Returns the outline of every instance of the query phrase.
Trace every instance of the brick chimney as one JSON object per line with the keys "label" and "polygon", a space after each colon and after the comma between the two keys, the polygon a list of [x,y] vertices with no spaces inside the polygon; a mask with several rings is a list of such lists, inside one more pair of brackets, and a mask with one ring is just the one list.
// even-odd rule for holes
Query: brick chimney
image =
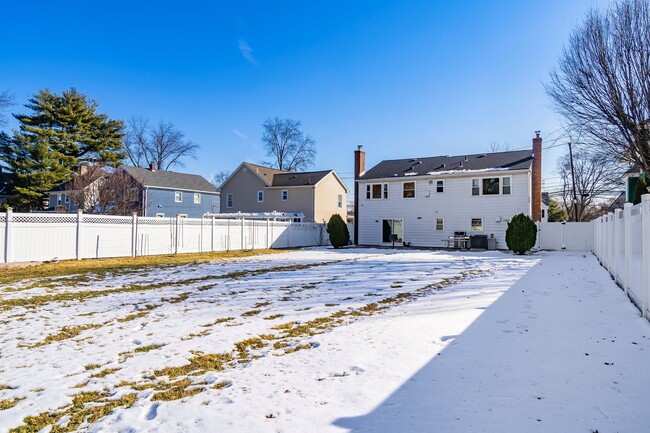
{"label": "brick chimney", "polygon": [[354,152],[354,177],[355,181],[354,190],[354,244],[358,246],[359,209],[359,189],[358,180],[365,171],[365,152],[361,144]]}
{"label": "brick chimney", "polygon": [[82,176],[87,174],[89,170],[89,166],[85,164],[82,164],[79,168],[79,175],[81,175]]}
{"label": "brick chimney", "polygon": [[540,131],[535,131],[536,136],[532,139],[533,149],[532,180],[531,199],[532,197],[532,219],[536,222],[541,221],[542,191],[542,139],[540,136]]}
{"label": "brick chimney", "polygon": [[150,162],[150,171],[155,172],[156,170],[156,164],[154,162]]}

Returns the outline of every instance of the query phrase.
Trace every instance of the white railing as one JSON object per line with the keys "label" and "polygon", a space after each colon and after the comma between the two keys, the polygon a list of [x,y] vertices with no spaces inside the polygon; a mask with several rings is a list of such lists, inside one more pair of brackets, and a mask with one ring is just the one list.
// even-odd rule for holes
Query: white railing
{"label": "white railing", "polygon": [[259,220],[226,220],[211,218],[194,219],[186,218],[158,218],[131,216],[115,216],[82,214],[58,214],[14,213],[9,211],[0,215],[0,262],[48,261],[54,259],[74,259],[120,257],[199,252],[303,247],[329,244],[328,237],[324,224],[280,222]]}
{"label": "white railing", "polygon": [[593,252],[615,281],[625,292],[646,318],[650,316],[650,194],[642,195],[642,203],[635,205],[626,202],[623,210],[619,210],[597,219],[592,222],[593,237],[594,243]]}

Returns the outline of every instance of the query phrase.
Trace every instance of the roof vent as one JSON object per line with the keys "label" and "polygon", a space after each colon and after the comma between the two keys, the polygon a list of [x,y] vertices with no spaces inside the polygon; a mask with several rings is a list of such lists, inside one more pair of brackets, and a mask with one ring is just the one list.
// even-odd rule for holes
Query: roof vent
{"label": "roof vent", "polygon": [[465,156],[464,159],[464,161],[468,161],[468,156]]}

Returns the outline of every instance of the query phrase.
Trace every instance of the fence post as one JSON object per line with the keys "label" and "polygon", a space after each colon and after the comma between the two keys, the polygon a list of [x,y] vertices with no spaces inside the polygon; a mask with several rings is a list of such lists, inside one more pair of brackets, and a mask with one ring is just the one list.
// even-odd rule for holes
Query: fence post
{"label": "fence post", "polygon": [[620,223],[620,215],[622,211],[621,209],[615,209],[614,214],[613,234],[614,240],[614,252],[613,256],[614,260],[614,281],[619,284],[620,280],[619,275],[620,273],[618,255],[620,252],[620,244],[621,240],[618,234],[618,227]]}
{"label": "fence post", "polygon": [[5,242],[4,249],[5,263],[9,263],[13,260],[12,253],[12,239],[13,211],[11,207],[7,207],[6,212],[5,235]]}
{"label": "fence post", "polygon": [[647,264],[650,263],[650,194],[641,195],[642,201],[641,207],[642,229],[642,264],[643,274],[642,278],[643,284],[642,288],[643,292],[643,300],[642,305],[643,309],[642,316],[648,318],[648,310],[650,298],[650,266]]}
{"label": "fence post", "polygon": [[240,224],[241,230],[241,241],[240,248],[243,252],[244,248],[244,223],[245,225],[244,217],[242,217],[241,220],[241,226]]}
{"label": "fence post", "polygon": [[81,258],[81,229],[83,217],[83,213],[82,209],[78,209],[77,211],[76,232],[76,260],[80,260]]}
{"label": "fence post", "polygon": [[270,247],[269,235],[269,231],[270,219],[267,218],[266,221],[266,249],[269,249]]}
{"label": "fence post", "polygon": [[132,215],[132,219],[131,250],[131,255],[132,257],[136,257],[137,252],[136,247],[137,249],[136,241],[137,243],[137,234],[136,230],[137,222],[137,212],[133,212]]}
{"label": "fence post", "polygon": [[624,285],[623,283],[625,292],[627,295],[631,286],[631,264],[632,260],[631,237],[631,211],[633,206],[632,203],[625,203],[623,212],[624,216],[623,220],[624,226]]}
{"label": "fence post", "polygon": [[612,255],[613,257],[612,250],[613,239],[612,236],[612,229],[613,213],[608,213],[607,216],[606,232],[607,246],[607,251],[606,255],[607,263],[607,269],[611,276],[612,274]]}
{"label": "fence post", "polygon": [[214,252],[214,227],[215,217],[213,216],[211,216],[211,251]]}

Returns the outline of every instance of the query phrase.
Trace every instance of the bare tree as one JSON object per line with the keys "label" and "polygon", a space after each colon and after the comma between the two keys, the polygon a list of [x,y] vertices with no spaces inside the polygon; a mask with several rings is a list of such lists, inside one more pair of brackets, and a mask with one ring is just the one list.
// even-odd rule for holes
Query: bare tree
{"label": "bare tree", "polygon": [[562,180],[562,184],[559,193],[559,199],[564,209],[567,213],[571,221],[590,221],[605,198],[614,193],[620,183],[623,169],[621,165],[601,154],[590,152],[584,149],[573,152],[574,167],[576,183],[577,213],[577,219],[574,203],[572,178],[569,153],[567,153],[558,160],[556,169]]}
{"label": "bare tree", "polygon": [[510,151],[512,148],[511,144],[508,142],[501,143],[497,141],[491,141],[488,146],[491,153]]}
{"label": "bare tree", "polygon": [[128,128],[124,144],[128,162],[137,167],[148,167],[152,162],[159,170],[167,170],[172,167],[183,166],[182,159],[187,158],[196,159],[196,155],[199,145],[185,139],[185,134],[169,122],[160,121],[156,127],[150,127],[148,118],[140,117],[135,117],[128,121]]}
{"label": "bare tree", "polygon": [[644,171],[650,172],[650,133],[648,129],[650,118],[650,0],[618,0],[605,13],[594,9],[590,11],[582,24],[572,34],[560,57],[558,69],[552,72],[546,90],[554,104],[556,111],[566,119],[569,128],[583,134],[586,141],[614,159],[643,167]]}
{"label": "bare tree", "polygon": [[264,131],[262,138],[262,142],[266,151],[268,156],[274,159],[270,162],[265,163],[279,170],[292,171],[298,171],[303,170],[314,164],[312,163],[316,154],[315,140],[309,135],[305,136],[301,130],[301,122],[290,119],[281,119],[277,117],[266,119],[262,124]]}
{"label": "bare tree", "polygon": [[211,182],[215,187],[219,188],[228,178],[231,174],[231,172],[229,171],[220,171],[211,175]]}
{"label": "bare tree", "polygon": [[2,91],[0,94],[0,127],[4,127],[8,124],[6,116],[4,112],[13,104],[14,98],[8,91]]}
{"label": "bare tree", "polygon": [[100,200],[100,195],[102,184],[110,173],[100,166],[81,166],[79,173],[75,175],[72,179],[66,182],[64,189],[69,199],[77,208],[89,213],[99,213],[97,208]]}

